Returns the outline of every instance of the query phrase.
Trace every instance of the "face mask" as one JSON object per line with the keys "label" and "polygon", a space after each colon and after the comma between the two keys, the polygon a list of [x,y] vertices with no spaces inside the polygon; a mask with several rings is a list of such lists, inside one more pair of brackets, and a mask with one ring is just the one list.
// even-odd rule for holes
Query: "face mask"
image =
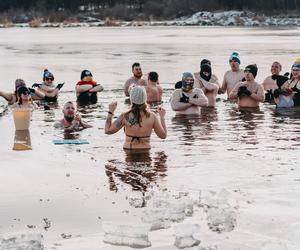
{"label": "face mask", "polygon": [[182,81],[182,89],[183,91],[188,92],[193,89],[194,82],[188,82],[188,83],[184,81]]}

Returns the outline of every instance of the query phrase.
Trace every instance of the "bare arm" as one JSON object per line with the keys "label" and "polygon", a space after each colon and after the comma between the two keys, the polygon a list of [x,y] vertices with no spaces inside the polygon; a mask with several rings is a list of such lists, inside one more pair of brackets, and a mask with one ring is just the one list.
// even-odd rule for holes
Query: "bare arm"
{"label": "bare arm", "polygon": [[221,88],[219,88],[218,93],[220,94],[224,94],[226,91],[227,87],[226,76],[226,72],[223,79],[223,82]]}
{"label": "bare arm", "polygon": [[212,91],[216,90],[216,92],[219,88],[218,84],[211,82],[206,81],[203,79],[201,79],[201,81],[206,90],[211,91]]}
{"label": "bare arm", "polygon": [[207,106],[208,104],[208,100],[204,93],[201,89],[197,88],[198,89],[195,89],[194,93],[199,97],[195,98],[189,98],[189,103],[190,103],[197,106]]}
{"label": "bare arm", "polygon": [[105,134],[113,134],[119,131],[124,125],[124,114],[121,114],[112,124],[112,118],[115,111],[117,107],[117,102],[113,102],[109,104],[109,110],[105,125]]}
{"label": "bare arm", "polygon": [[166,113],[164,109],[160,107],[158,109],[159,117],[161,118],[159,118],[155,115],[154,127],[154,131],[159,138],[164,139],[167,137],[167,130],[165,122],[165,113]]}
{"label": "bare arm", "polygon": [[46,92],[51,92],[55,90],[55,87],[49,87],[44,84],[42,84],[39,86],[39,90],[40,89]]}
{"label": "bare arm", "polygon": [[131,79],[129,79],[125,82],[124,87],[124,94],[127,96],[129,96],[129,91],[128,91],[130,86],[133,82],[132,83]]}
{"label": "bare arm", "polygon": [[88,91],[90,92],[100,92],[104,90],[103,86],[101,84],[97,84],[97,85],[93,87],[93,88]]}
{"label": "bare arm", "polygon": [[113,115],[109,113],[106,120],[105,127],[105,134],[113,134],[117,132],[124,126],[123,121],[124,116],[122,113],[113,123],[112,120]]}
{"label": "bare arm", "polygon": [[13,101],[13,94],[10,93],[6,93],[1,91],[0,93],[0,97],[1,95],[6,101],[11,102]]}
{"label": "bare arm", "polygon": [[76,85],[76,91],[77,95],[82,94],[80,93],[86,92],[92,89],[94,87],[91,85]]}
{"label": "bare arm", "polygon": [[263,102],[265,97],[264,93],[264,89],[263,89],[262,85],[259,85],[258,88],[257,93],[252,93],[250,96],[251,98],[257,101],[262,102]]}
{"label": "bare arm", "polygon": [[237,92],[238,94],[238,90],[241,85],[240,83],[238,84],[236,84],[234,88],[232,90],[229,95],[229,99],[236,99],[238,97]]}
{"label": "bare arm", "polygon": [[193,105],[190,103],[186,103],[180,102],[180,96],[181,90],[177,89],[179,90],[175,90],[172,95],[171,100],[171,106],[174,111],[178,111],[185,110]]}

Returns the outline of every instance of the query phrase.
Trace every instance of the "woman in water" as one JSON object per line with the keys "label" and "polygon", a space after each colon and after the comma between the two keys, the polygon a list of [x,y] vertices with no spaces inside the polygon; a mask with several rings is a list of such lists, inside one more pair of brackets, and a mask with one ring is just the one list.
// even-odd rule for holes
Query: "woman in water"
{"label": "woman in water", "polygon": [[154,112],[149,111],[146,103],[147,99],[147,96],[145,88],[140,86],[135,86],[130,91],[130,96],[131,106],[130,110],[126,112],[121,114],[113,123],[112,118],[117,107],[117,102],[112,102],[109,106],[108,116],[107,117],[105,127],[105,134],[113,134],[119,131],[123,126],[126,137],[123,147],[126,150],[140,149],[150,149],[150,137],[153,129],[156,134],[159,138],[164,139],[167,137],[167,129],[165,123],[165,110],[161,107],[157,108],[158,114],[157,116]]}

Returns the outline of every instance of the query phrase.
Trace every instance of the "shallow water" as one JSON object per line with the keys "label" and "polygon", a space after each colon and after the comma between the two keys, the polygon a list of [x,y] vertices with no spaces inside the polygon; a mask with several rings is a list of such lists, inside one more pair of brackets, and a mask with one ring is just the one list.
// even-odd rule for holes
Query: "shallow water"
{"label": "shallow water", "polygon": [[[205,243],[219,243],[221,249],[259,249],[267,243],[275,244],[279,239],[291,249],[299,249],[300,223],[299,194],[300,188],[298,152],[300,148],[299,124],[300,110],[275,110],[274,105],[262,104],[259,111],[238,110],[235,104],[226,101],[224,96],[219,97],[216,109],[203,109],[200,116],[177,118],[171,109],[169,102],[173,85],[180,77],[181,71],[197,71],[199,62],[204,56],[212,60],[213,70],[221,80],[228,67],[227,60],[231,51],[240,51],[243,66],[255,62],[259,65],[258,82],[268,75],[271,62],[277,60],[283,63],[284,72],[288,71],[295,57],[299,56],[300,29],[274,30],[270,29],[173,27],[153,27],[147,28],[29,29],[0,29],[0,54],[5,60],[0,61],[0,74],[7,77],[0,82],[0,89],[11,91],[15,77],[23,77],[29,84],[41,80],[42,69],[46,67],[54,73],[57,82],[66,81],[57,106],[46,112],[42,105],[33,115],[30,129],[31,151],[13,151],[15,133],[11,111],[5,112],[0,118],[0,170],[0,233],[25,231],[43,233],[46,249],[119,249],[103,243],[102,222],[122,222],[141,223],[143,209],[147,209],[150,197],[155,197],[157,188],[166,189],[170,192],[184,190],[192,194],[204,190],[218,190],[224,188],[234,193],[239,205],[236,228],[231,232],[218,234],[201,225],[201,241]],[[163,106],[167,111],[168,138],[163,141],[152,135],[152,150],[148,153],[128,154],[122,150],[124,135],[122,131],[112,136],[104,135],[103,130],[108,105],[113,99],[118,101],[117,115],[128,108],[121,89],[123,81],[130,76],[130,67],[133,61],[140,61],[145,72],[152,70],[158,71],[162,85],[165,89]],[[66,100],[75,100],[74,85],[84,67],[90,69],[98,81],[104,84],[105,90],[100,96],[98,105],[79,110],[85,120],[95,127],[70,135],[54,129],[52,123],[62,117],[61,107]],[[165,229],[149,234],[153,249],[175,249],[171,229]],[[80,138],[89,140],[89,145],[53,145],[52,140],[61,138]],[[201,224],[196,212],[189,220],[191,224]]]}

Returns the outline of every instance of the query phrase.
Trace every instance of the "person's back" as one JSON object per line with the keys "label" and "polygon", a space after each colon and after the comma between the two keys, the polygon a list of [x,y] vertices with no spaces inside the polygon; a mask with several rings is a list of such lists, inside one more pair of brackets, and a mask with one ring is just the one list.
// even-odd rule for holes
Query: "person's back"
{"label": "person's back", "polygon": [[161,102],[162,100],[163,89],[162,88],[158,83],[158,74],[155,72],[150,72],[148,75],[148,83],[145,87],[147,95],[147,101],[148,103],[155,102]]}
{"label": "person's back", "polygon": [[130,89],[130,99],[132,104],[131,109],[127,112],[121,114],[112,124],[112,117],[117,107],[117,102],[114,102],[109,105],[108,115],[105,126],[105,134],[113,134],[119,131],[123,126],[126,137],[124,143],[123,148],[131,150],[134,149],[150,149],[150,137],[153,130],[160,139],[165,139],[167,135],[167,131],[164,118],[165,114],[165,110],[160,107],[157,109],[159,117],[154,113],[148,110],[146,102],[147,98],[146,91],[144,87],[137,86]]}

